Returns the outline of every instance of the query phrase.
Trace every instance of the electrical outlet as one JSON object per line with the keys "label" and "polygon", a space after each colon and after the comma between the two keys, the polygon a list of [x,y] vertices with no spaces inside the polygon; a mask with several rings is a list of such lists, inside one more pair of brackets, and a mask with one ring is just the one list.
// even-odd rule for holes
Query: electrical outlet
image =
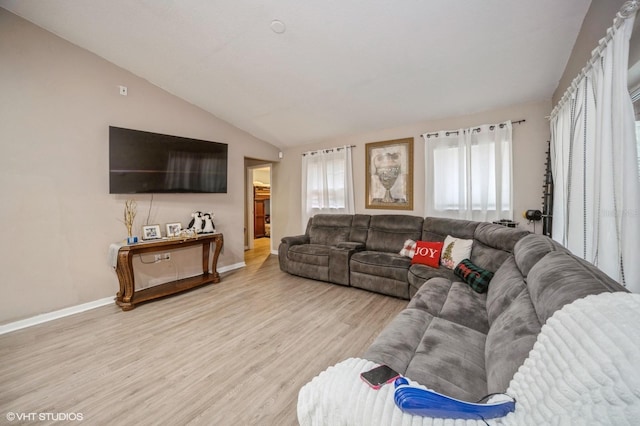
{"label": "electrical outlet", "polygon": [[158,254],[157,254],[155,255],[154,256],[154,262],[158,262],[162,260],[162,255]]}
{"label": "electrical outlet", "polygon": [[170,260],[171,258],[171,254],[169,253],[165,253],[162,258],[165,260]]}

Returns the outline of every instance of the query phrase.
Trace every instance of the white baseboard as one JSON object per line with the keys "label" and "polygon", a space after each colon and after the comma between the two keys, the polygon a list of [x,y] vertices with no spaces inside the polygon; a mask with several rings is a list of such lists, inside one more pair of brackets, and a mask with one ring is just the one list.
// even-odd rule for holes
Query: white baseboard
{"label": "white baseboard", "polygon": [[[114,303],[115,297],[111,296],[105,298],[70,307],[47,313],[38,315],[25,319],[2,325],[0,325],[0,335],[26,328],[50,321],[79,313]],[[221,273],[241,268],[246,266],[245,262],[240,262],[235,264],[225,266],[218,268],[218,272]]]}
{"label": "white baseboard", "polygon": [[50,321],[72,315],[92,309],[114,303],[115,297],[112,296],[70,307],[47,313],[37,315],[33,317],[6,324],[0,326],[0,335],[15,331]]}
{"label": "white baseboard", "polygon": [[218,273],[222,273],[237,269],[244,267],[246,267],[246,263],[243,261],[235,264],[225,266],[217,268]]}
{"label": "white baseboard", "polygon": [[271,250],[271,254],[278,255],[278,253],[279,255],[278,250]]}

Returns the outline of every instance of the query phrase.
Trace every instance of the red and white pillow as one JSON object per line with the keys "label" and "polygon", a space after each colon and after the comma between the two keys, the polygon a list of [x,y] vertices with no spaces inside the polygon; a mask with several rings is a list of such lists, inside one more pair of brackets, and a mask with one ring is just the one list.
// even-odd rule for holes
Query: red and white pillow
{"label": "red and white pillow", "polygon": [[437,242],[417,241],[416,246],[415,253],[412,259],[412,264],[423,264],[434,268],[438,268],[440,261],[441,251],[442,253],[443,242]]}
{"label": "red and white pillow", "polygon": [[406,257],[413,258],[415,251],[416,245],[416,241],[409,239],[404,242],[403,247],[400,251],[399,254]]}
{"label": "red and white pillow", "polygon": [[416,263],[423,264],[436,268],[441,264],[445,267],[453,270],[462,260],[470,258],[473,243],[473,239],[460,239],[448,235],[444,242],[416,241],[409,239],[404,242],[403,247],[398,254],[408,257],[412,259],[412,264]]}

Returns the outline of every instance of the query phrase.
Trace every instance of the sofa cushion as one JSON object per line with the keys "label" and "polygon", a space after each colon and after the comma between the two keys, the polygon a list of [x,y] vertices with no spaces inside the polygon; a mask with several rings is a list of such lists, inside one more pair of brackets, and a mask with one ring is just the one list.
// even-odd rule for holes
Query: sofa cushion
{"label": "sofa cushion", "polygon": [[478,222],[454,219],[442,218],[428,217],[424,219],[422,231],[422,240],[427,241],[444,241],[447,235],[450,235],[457,238],[472,239],[476,228],[478,226]]}
{"label": "sofa cushion", "polygon": [[454,273],[461,278],[475,291],[479,293],[484,293],[487,291],[490,282],[494,275],[492,272],[483,269],[474,264],[468,259],[464,259],[455,267]]}
{"label": "sofa cushion", "polygon": [[515,261],[523,276],[527,277],[532,267],[547,254],[553,251],[559,251],[566,252],[567,250],[562,246],[547,236],[531,234],[524,237],[515,244],[514,251]]}
{"label": "sofa cushion", "polygon": [[495,274],[488,289],[486,303],[489,324],[492,325],[496,318],[506,310],[513,301],[522,291],[526,289],[526,284],[522,276],[513,256],[511,255],[505,261]]}
{"label": "sofa cushion", "polygon": [[441,266],[434,268],[418,264],[412,264],[410,268],[409,267],[408,279],[410,286],[410,297],[413,297],[417,290],[421,288],[425,282],[433,278],[445,278],[451,281],[456,279],[453,271]]}
{"label": "sofa cushion", "polygon": [[412,297],[407,307],[425,311],[434,316],[438,316],[447,299],[452,284],[451,280],[441,277],[437,277],[425,282]]}
{"label": "sofa cushion", "polygon": [[353,287],[365,290],[406,300],[409,299],[409,287],[406,281],[402,281],[387,277],[383,277],[366,274],[359,272],[352,272],[350,275],[350,285]]}
{"label": "sofa cushion", "polygon": [[371,251],[364,251],[354,253],[351,258],[350,265],[351,272],[357,272],[369,275],[390,278],[399,281],[407,283],[407,272],[412,260],[395,253],[386,253]]}
{"label": "sofa cushion", "polygon": [[436,391],[455,398],[468,401],[476,401],[487,394],[487,389],[485,363],[485,345],[486,335],[475,330],[435,316],[429,323],[428,327],[425,331],[413,357],[405,371],[406,376]]}
{"label": "sofa cushion", "polygon": [[434,268],[438,268],[440,260],[443,244],[442,242],[435,242],[417,241],[415,251],[411,261],[412,264],[422,264]]}
{"label": "sofa cushion", "polygon": [[[474,291],[466,284],[459,281],[452,282],[446,299],[438,315],[438,317],[480,332],[486,334],[489,329],[486,310],[486,294],[478,293]],[[431,285],[428,281],[423,287]]]}
{"label": "sofa cushion", "polygon": [[400,374],[405,374],[406,370],[415,354],[416,351],[426,330],[434,317],[426,312],[414,309],[405,309],[393,318],[387,327],[376,337],[374,341],[364,354],[364,358],[368,359],[375,362],[388,365]]}
{"label": "sofa cushion", "polygon": [[471,252],[473,243],[473,239],[462,239],[453,237],[449,234],[445,239],[441,256],[441,264],[449,269],[454,269],[457,265],[460,262],[464,259],[469,259]]}
{"label": "sofa cushion", "polygon": [[494,273],[513,251],[516,242],[530,233],[528,231],[516,228],[512,228],[490,223],[479,223],[474,232],[474,243],[470,259],[475,264]]}
{"label": "sofa cushion", "polygon": [[492,324],[487,335],[485,353],[487,381],[487,393],[496,393],[505,392],[511,379],[527,357],[533,346],[540,331],[541,326],[528,292],[525,288],[497,319]]}
{"label": "sofa cushion", "polygon": [[489,328],[486,309],[486,295],[475,292],[467,285],[459,281],[452,281],[442,278],[435,278],[426,282],[414,296],[409,303],[407,308],[422,310],[436,316],[467,327],[486,334]]}
{"label": "sofa cushion", "polygon": [[420,240],[422,232],[423,217],[404,215],[375,215],[371,217],[369,229],[366,242],[366,250],[398,254],[407,239]]}
{"label": "sofa cushion", "polygon": [[532,267],[527,278],[527,284],[536,313],[541,324],[545,323],[550,316],[565,305],[588,295],[617,291],[628,292],[625,288],[609,277],[591,264],[565,251],[553,251],[546,255]]}
{"label": "sofa cushion", "polygon": [[290,248],[286,256],[292,261],[304,263],[312,265],[328,266],[329,262],[329,256],[331,248],[330,246],[314,244],[306,244],[302,245],[295,245]]}
{"label": "sofa cushion", "polygon": [[341,242],[348,241],[351,231],[353,215],[341,214],[320,214],[313,217],[308,228],[308,233],[311,244],[326,245],[330,245],[334,246]]}
{"label": "sofa cushion", "polygon": [[421,309],[407,308],[398,314],[380,334],[366,352],[364,358],[379,363],[384,363],[405,376],[439,392],[461,399],[474,401],[486,395],[486,378],[484,356],[485,334],[434,316]]}
{"label": "sofa cushion", "polygon": [[349,241],[361,243],[366,243],[371,216],[372,215],[354,214],[351,229],[349,236]]}

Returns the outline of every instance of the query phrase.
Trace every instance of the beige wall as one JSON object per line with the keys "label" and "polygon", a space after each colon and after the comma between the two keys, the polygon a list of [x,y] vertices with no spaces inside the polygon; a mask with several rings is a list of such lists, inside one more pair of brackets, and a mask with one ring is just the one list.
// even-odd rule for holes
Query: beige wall
{"label": "beige wall", "polygon": [[[0,193],[2,197],[0,220],[3,229],[0,256],[1,281],[0,324],[115,295],[119,285],[115,273],[107,264],[108,246],[126,236],[125,226],[119,222],[127,196],[108,195],[108,126],[111,125],[229,143],[228,194],[197,194],[155,195],[150,213],[150,195],[131,196],[138,201],[137,229],[149,218],[150,224],[162,224],[179,221],[186,226],[193,210],[214,211],[217,228],[225,234],[225,248],[218,265],[225,267],[240,264],[244,261],[244,158],[248,156],[277,162],[278,149],[181,100],[138,77],[23,20],[0,8],[0,142],[2,149],[0,159]],[[198,252],[188,251],[173,256],[173,261],[144,266],[137,275],[142,281],[157,282],[198,272]],[[118,94],[118,85],[128,86],[129,95],[125,97]]]}
{"label": "beige wall", "polygon": [[[472,115],[434,121],[427,121],[408,126],[336,139],[284,151],[284,159],[273,168],[274,182],[272,197],[274,201],[272,215],[272,236],[274,242],[287,235],[296,235],[305,231],[301,222],[301,192],[300,188],[301,168],[301,154],[306,151],[345,145],[355,145],[353,152],[353,160],[356,212],[368,214],[404,213],[424,216],[425,189],[424,180],[424,142],[420,135],[426,132],[455,129],[512,120],[526,119],[525,123],[514,125],[513,135],[514,187],[514,203],[517,221],[524,227],[533,230],[520,215],[526,209],[541,209],[542,188],[546,148],[549,137],[549,123],[545,117],[550,113],[551,107],[550,101],[539,102],[513,106]],[[403,138],[414,137],[414,211],[365,210],[365,143]],[[541,233],[541,223],[537,223],[536,232]]]}
{"label": "beige wall", "polygon": [[606,36],[606,30],[613,25],[613,21],[621,6],[624,4],[625,0],[592,0],[591,4],[586,15],[563,74],[560,80],[557,88],[553,95],[552,102],[553,107],[557,104],[571,83],[578,75],[590,59],[592,52],[598,45],[599,40]]}

